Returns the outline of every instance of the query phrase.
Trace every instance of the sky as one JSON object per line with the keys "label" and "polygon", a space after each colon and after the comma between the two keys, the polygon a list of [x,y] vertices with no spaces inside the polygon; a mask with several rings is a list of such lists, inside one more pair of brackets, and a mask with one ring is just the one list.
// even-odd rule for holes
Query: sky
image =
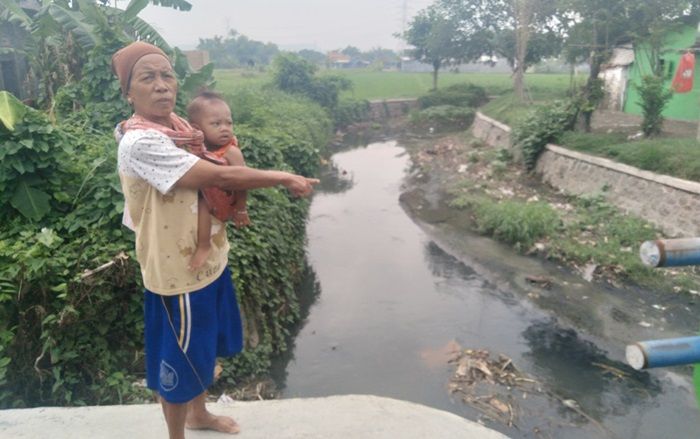
{"label": "sky", "polygon": [[408,23],[413,15],[430,4],[434,0],[189,0],[193,8],[186,12],[150,5],[140,13],[139,17],[151,24],[170,44],[185,49],[195,49],[200,38],[210,38],[217,35],[224,36],[232,29],[254,40],[273,43],[285,50],[313,49],[323,52],[352,45],[364,51],[378,47],[399,50],[405,47],[404,43],[394,37],[394,33],[402,32],[404,3],[406,7],[406,22]]}

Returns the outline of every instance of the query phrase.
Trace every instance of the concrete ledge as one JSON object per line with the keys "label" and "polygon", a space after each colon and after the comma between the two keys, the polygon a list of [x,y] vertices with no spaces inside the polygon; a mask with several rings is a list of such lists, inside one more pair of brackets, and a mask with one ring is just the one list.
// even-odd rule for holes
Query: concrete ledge
{"label": "concrete ledge", "polygon": [[[233,416],[241,426],[242,431],[237,437],[211,432],[187,431],[188,439],[220,438],[233,437],[244,439],[353,439],[413,439],[452,438],[479,439],[509,439],[502,434],[453,414],[413,403],[388,398],[365,395],[349,395],[321,398],[276,400],[253,402],[216,403],[207,405],[213,413]],[[100,406],[77,408],[44,408],[9,410],[0,411],[0,437],[18,439],[40,438],[63,439],[87,438],[94,439],[111,439],[168,438],[160,406],[156,404],[144,405]]]}
{"label": "concrete ledge", "polygon": [[700,195],[700,183],[659,174],[643,170],[608,159],[594,156],[579,152],[567,149],[563,147],[551,144],[547,144],[546,149],[560,155],[566,156],[574,159],[635,177],[641,179],[667,186],[674,189],[680,190],[694,194]]}
{"label": "concrete ledge", "polygon": [[477,116],[485,121],[498,128],[507,133],[511,133],[511,127],[499,121],[489,117],[480,112],[477,112]]}
{"label": "concrete ledge", "polygon": [[[490,146],[500,148],[511,148],[511,128],[508,126],[477,111],[471,130],[473,136],[483,141]],[[517,151],[515,151],[517,156]]]}

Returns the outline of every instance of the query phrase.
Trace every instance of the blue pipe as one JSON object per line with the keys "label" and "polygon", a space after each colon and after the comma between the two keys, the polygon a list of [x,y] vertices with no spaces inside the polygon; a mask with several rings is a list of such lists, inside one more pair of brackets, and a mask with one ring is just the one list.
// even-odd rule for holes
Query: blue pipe
{"label": "blue pipe", "polygon": [[700,336],[692,336],[688,337],[644,341],[635,343],[627,346],[626,351],[626,358],[628,363],[637,370],[649,368],[683,365],[696,363],[700,363]]}
{"label": "blue pipe", "polygon": [[683,238],[681,239],[672,239],[649,241],[644,242],[640,247],[639,251],[642,262],[646,265],[653,267],[664,267],[694,265],[700,265],[700,238]]}

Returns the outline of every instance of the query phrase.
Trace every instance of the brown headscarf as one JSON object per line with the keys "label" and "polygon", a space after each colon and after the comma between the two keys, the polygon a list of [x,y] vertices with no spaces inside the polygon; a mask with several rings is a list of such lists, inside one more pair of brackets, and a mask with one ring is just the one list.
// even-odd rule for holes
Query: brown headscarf
{"label": "brown headscarf", "polygon": [[137,61],[144,56],[150,54],[158,54],[163,56],[169,60],[166,54],[159,48],[146,42],[136,41],[117,51],[112,57],[112,70],[118,77],[123,95],[127,95],[133,68]]}

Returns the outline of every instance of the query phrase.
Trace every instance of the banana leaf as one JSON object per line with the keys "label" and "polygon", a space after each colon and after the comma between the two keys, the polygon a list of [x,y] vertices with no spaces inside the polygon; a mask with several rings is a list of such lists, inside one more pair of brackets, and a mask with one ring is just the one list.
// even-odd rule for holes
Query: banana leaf
{"label": "banana leaf", "polygon": [[27,107],[13,95],[6,91],[0,91],[0,123],[10,131],[14,131],[15,124],[22,120],[27,110]]}

